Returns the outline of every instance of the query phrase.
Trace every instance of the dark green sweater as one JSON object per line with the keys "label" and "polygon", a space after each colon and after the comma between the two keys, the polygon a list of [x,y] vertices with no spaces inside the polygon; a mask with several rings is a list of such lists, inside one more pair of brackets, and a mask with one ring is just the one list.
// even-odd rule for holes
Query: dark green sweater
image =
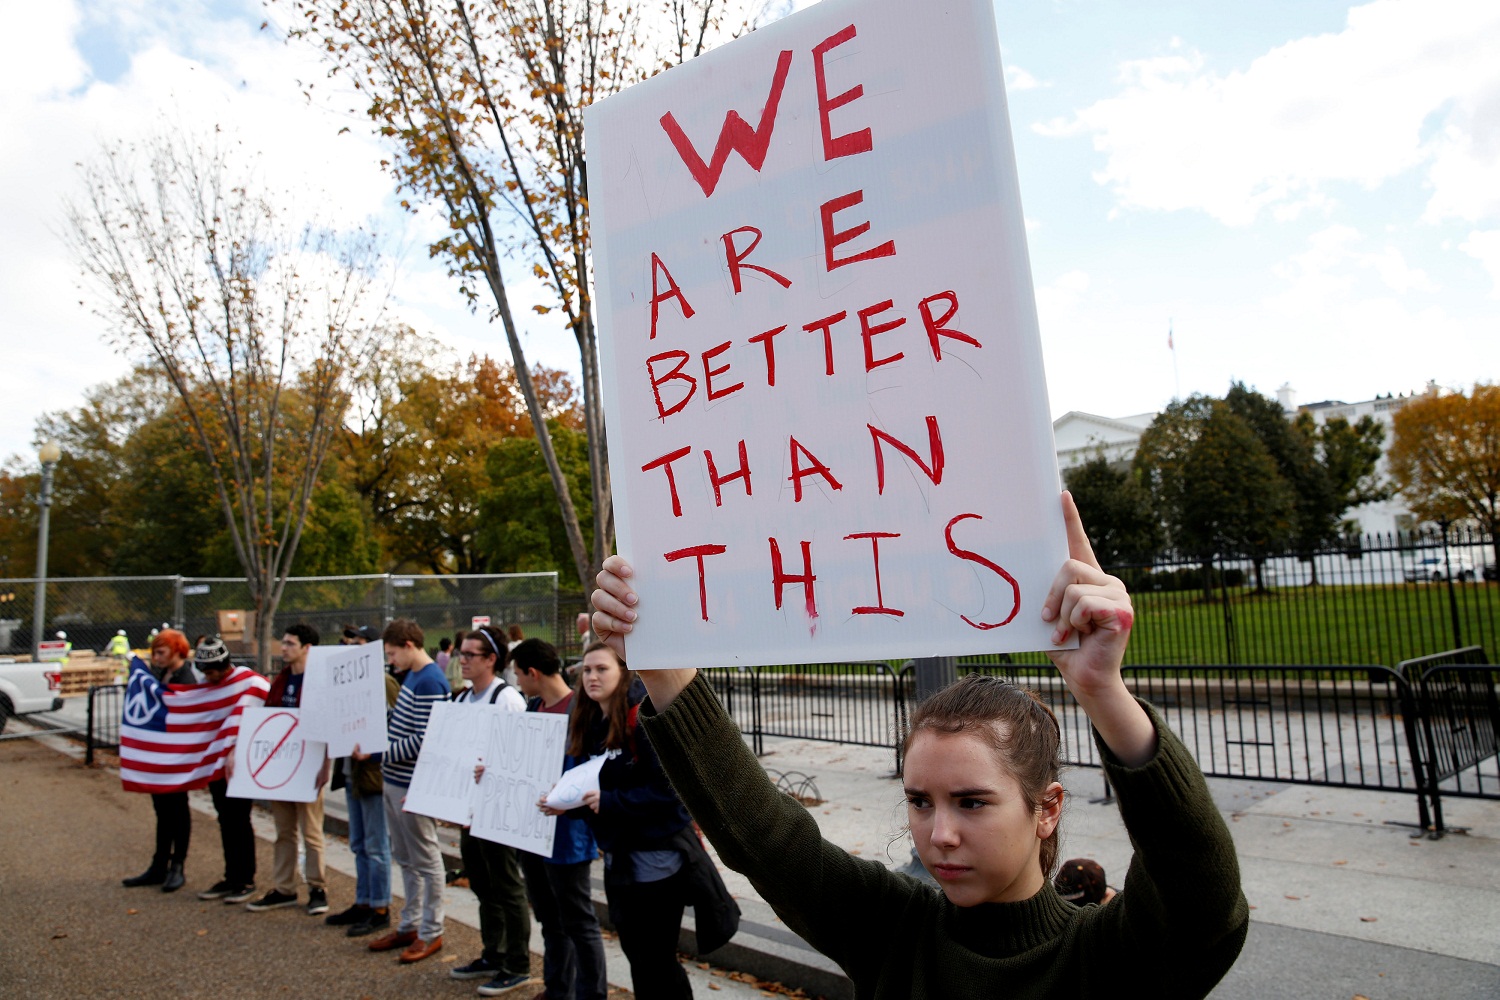
{"label": "dark green sweater", "polygon": [[673,785],[727,866],[744,874],[787,925],[845,969],[859,997],[885,1000],[1074,997],[1204,997],[1232,965],[1244,941],[1249,918],[1232,841],[1192,755],[1147,706],[1161,739],[1155,758],[1140,768],[1124,768],[1099,744],[1135,851],[1121,894],[1105,906],[1078,907],[1059,898],[1050,883],[1027,901],[957,908],[936,888],[825,842],[807,809],[777,791],[701,675],[663,712],[643,724]]}

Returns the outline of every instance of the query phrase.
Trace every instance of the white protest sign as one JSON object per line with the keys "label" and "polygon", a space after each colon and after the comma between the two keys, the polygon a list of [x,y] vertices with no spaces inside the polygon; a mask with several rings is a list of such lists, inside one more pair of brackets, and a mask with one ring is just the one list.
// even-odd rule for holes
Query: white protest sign
{"label": "white protest sign", "polygon": [[357,744],[362,753],[380,753],[388,748],[383,649],[378,643],[343,646],[315,646],[309,651],[300,702],[303,726],[308,738],[326,741],[331,757],[348,756]]}
{"label": "white protest sign", "polygon": [[570,810],[582,805],[585,794],[591,791],[597,792],[600,787],[600,773],[606,760],[618,750],[608,754],[601,754],[565,772],[546,797],[547,804],[553,808],[561,810]]}
{"label": "white protest sign", "polygon": [[488,705],[472,705],[449,702],[440,702],[433,705],[403,807],[405,811],[466,826],[470,824],[476,790],[474,770],[484,750],[487,733],[484,716],[505,710]]}
{"label": "white protest sign", "polygon": [[633,562],[644,617],[629,639],[632,667],[808,662],[1047,649],[1051,630],[1039,617],[1044,595],[1067,553],[1033,291],[990,0],[915,6],[905,0],[825,0],[586,109],[595,278],[619,551]]}
{"label": "white protest sign", "polygon": [[316,777],[326,758],[325,744],[307,738],[301,728],[298,709],[255,707],[244,707],[239,725],[239,735],[234,748],[234,771],[227,788],[230,797],[307,803],[316,799],[318,792]]}
{"label": "white protest sign", "polygon": [[501,712],[484,716],[488,730],[484,758],[485,768],[474,810],[471,835],[541,855],[551,856],[557,818],[543,814],[537,804],[561,776],[567,739],[567,716],[533,712]]}

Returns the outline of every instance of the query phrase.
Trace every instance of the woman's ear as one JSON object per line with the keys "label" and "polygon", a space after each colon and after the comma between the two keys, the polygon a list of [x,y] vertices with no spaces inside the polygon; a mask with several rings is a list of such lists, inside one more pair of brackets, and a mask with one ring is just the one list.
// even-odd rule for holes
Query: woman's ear
{"label": "woman's ear", "polygon": [[1045,840],[1052,835],[1060,820],[1065,796],[1065,788],[1058,782],[1052,782],[1045,791],[1042,804],[1037,813],[1037,835],[1039,840]]}

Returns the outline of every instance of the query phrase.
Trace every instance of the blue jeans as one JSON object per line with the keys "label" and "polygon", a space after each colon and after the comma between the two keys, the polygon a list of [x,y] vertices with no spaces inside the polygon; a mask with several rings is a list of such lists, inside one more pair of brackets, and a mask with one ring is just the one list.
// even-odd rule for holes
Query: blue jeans
{"label": "blue jeans", "polygon": [[378,908],[390,906],[390,846],[382,795],[359,796],[351,785],[345,785],[348,813],[349,843],[356,860],[356,903]]}

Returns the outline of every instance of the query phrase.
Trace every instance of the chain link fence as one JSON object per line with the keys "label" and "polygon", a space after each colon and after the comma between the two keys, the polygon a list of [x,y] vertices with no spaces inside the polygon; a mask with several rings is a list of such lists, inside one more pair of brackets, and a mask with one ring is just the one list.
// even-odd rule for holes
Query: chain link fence
{"label": "chain link fence", "polygon": [[[573,625],[559,620],[556,573],[439,576],[417,575],[380,575],[289,578],[274,619],[273,635],[298,621],[310,624],[328,641],[334,641],[345,627],[369,625],[378,629],[396,617],[412,618],[422,626],[434,648],[442,636],[468,627],[475,616],[488,616],[496,626],[518,625],[526,636],[564,642]],[[219,631],[218,612],[228,610],[254,611],[248,583],[242,578],[164,577],[50,578],[46,584],[46,616],[42,639],[62,630],[75,649],[104,650],[117,631],[124,630],[133,648],[143,648],[151,631],[165,625],[182,629],[190,638]],[[33,578],[0,579],[0,654],[29,652],[35,639],[32,618],[37,581]]]}

